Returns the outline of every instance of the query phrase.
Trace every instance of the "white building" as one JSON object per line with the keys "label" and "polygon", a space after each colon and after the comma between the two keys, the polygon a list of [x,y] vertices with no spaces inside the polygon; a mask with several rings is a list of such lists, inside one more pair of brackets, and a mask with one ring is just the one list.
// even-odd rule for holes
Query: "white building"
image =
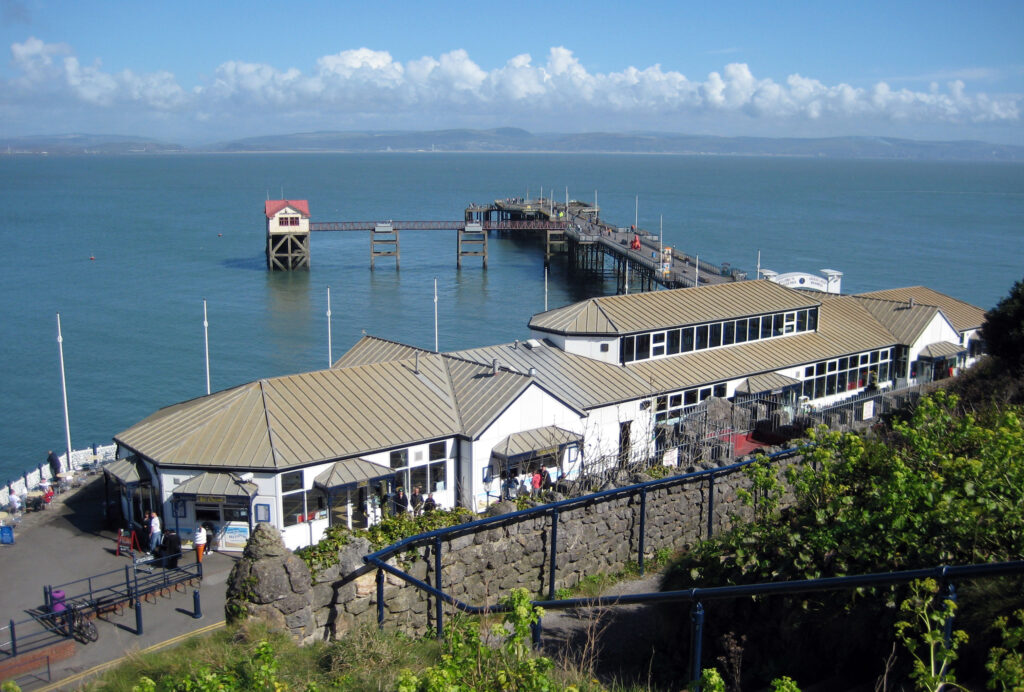
{"label": "white building", "polygon": [[315,543],[332,522],[362,527],[376,520],[396,487],[419,488],[442,508],[458,504],[479,511],[540,464],[556,478],[654,457],[659,426],[669,425],[706,399],[771,394],[784,401],[811,406],[837,401],[866,389],[941,378],[971,364],[982,351],[976,335],[985,314],[979,309],[922,287],[846,296],[800,291],[764,280],[593,299],[536,315],[530,322],[531,340],[442,354],[365,336],[330,369],[257,381],[162,409],[115,437],[123,461],[112,473],[121,483],[125,515],[135,517],[152,505],[188,540],[196,524],[210,522],[218,528],[221,548],[241,548],[256,522],[268,521],[281,529],[289,548]]}

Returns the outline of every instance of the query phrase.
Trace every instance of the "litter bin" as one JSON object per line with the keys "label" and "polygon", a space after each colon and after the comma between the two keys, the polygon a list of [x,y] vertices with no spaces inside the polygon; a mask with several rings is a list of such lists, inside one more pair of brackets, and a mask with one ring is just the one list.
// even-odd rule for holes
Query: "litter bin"
{"label": "litter bin", "polygon": [[59,613],[66,610],[65,599],[65,592],[62,590],[53,590],[51,593],[51,612],[55,613]]}

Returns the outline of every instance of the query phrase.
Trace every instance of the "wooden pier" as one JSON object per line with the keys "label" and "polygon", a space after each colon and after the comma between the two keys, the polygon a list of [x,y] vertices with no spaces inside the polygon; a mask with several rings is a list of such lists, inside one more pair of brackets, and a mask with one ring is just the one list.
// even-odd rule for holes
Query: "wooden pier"
{"label": "wooden pier", "polygon": [[[462,268],[463,258],[480,257],[485,270],[488,262],[488,233],[527,234],[543,239],[545,267],[555,254],[566,254],[571,270],[600,277],[614,275],[618,293],[654,290],[657,285],[673,288],[738,281],[746,278],[745,273],[731,268],[729,264],[715,265],[659,243],[659,235],[640,229],[619,227],[601,221],[599,208],[578,202],[559,203],[549,199],[511,198],[467,207],[462,221],[430,221],[308,222],[308,232],[367,232],[370,237],[370,269],[375,269],[377,258],[394,257],[396,270],[400,267],[400,230],[456,231],[456,267]],[[267,244],[268,269],[309,269],[309,242],[284,243],[279,240]],[[289,253],[283,258],[274,256],[275,247]],[[295,258],[296,247],[306,253],[304,257]]]}

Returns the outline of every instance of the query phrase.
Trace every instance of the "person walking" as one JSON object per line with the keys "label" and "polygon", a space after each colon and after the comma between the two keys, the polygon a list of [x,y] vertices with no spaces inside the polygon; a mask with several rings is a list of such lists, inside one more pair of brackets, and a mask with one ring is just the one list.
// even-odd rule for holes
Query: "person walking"
{"label": "person walking", "polygon": [[203,559],[203,555],[206,545],[207,540],[206,533],[206,529],[201,525],[196,527],[193,538],[193,545],[196,552],[196,559],[197,563],[202,563]]}
{"label": "person walking", "polygon": [[51,473],[52,478],[56,479],[62,470],[60,458],[53,450],[49,450],[47,460]]}
{"label": "person walking", "polygon": [[151,554],[155,553],[157,548],[161,545],[162,535],[162,531],[160,519],[155,511],[150,512],[149,527],[149,553]]}

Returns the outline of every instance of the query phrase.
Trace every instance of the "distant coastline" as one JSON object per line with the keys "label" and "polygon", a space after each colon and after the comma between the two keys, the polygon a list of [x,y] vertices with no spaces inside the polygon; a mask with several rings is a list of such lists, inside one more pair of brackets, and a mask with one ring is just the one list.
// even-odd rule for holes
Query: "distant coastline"
{"label": "distant coastline", "polygon": [[145,138],[110,135],[72,134],[0,138],[0,156],[53,155],[239,154],[302,154],[435,153],[564,155],[569,154],[636,154],[694,156],[723,156],[934,161],[1024,162],[1024,146],[988,143],[980,141],[929,141],[879,137],[777,138],[696,136],[660,133],[614,133],[536,134],[514,128],[500,128],[491,130],[395,131],[384,132],[360,131],[314,132],[244,138],[225,142],[191,146]]}

